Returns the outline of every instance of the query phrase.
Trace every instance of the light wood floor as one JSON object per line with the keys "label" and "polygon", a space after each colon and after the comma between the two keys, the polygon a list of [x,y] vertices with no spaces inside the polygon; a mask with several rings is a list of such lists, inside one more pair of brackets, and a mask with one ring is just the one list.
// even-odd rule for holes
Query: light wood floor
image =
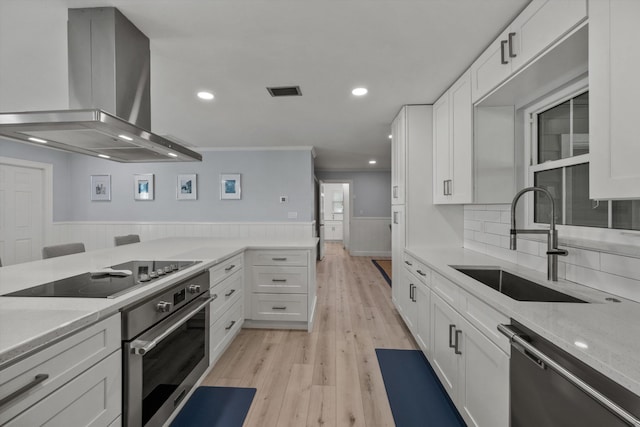
{"label": "light wood floor", "polygon": [[317,264],[318,304],[313,332],[296,331],[243,329],[201,385],[255,387],[257,392],[244,425],[253,427],[314,426],[394,426],[393,420],[374,348],[414,349],[418,348],[391,301],[391,290],[371,261],[371,257],[350,257],[338,243],[328,244],[325,259]]}

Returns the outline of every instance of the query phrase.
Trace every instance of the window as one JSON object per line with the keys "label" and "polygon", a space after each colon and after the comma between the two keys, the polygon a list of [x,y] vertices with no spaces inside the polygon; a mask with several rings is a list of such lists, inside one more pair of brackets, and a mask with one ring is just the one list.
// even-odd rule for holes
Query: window
{"label": "window", "polygon": [[[580,82],[578,87],[569,88],[551,97],[526,111],[524,116],[529,119],[530,153],[528,184],[546,188],[554,199],[556,224],[568,226],[584,231],[584,227],[603,229],[640,230],[640,200],[616,201],[598,201],[589,199],[589,93],[586,87],[586,82]],[[532,214],[528,220],[534,224],[548,224],[551,209],[549,200],[545,195],[535,192],[530,210]],[[569,227],[562,228],[569,231]]]}

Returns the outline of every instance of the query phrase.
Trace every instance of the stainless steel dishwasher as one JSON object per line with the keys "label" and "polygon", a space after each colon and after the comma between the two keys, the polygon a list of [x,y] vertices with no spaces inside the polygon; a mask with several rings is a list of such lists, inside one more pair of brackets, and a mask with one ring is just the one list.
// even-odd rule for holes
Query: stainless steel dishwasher
{"label": "stainless steel dishwasher", "polygon": [[511,345],[510,373],[511,427],[562,427],[566,426],[597,427],[640,426],[640,397],[608,378],[520,324],[512,320],[511,325],[499,325],[498,329],[510,339]]}

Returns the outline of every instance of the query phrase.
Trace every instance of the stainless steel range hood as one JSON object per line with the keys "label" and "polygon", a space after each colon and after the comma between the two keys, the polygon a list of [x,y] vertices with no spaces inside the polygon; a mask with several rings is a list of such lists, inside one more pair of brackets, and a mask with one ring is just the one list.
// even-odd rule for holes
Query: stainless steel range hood
{"label": "stainless steel range hood", "polygon": [[114,7],[96,8],[68,9],[69,96],[70,110],[22,112],[0,113],[0,135],[23,142],[124,162],[202,161],[202,155],[171,140],[150,132],[150,58],[148,38]]}

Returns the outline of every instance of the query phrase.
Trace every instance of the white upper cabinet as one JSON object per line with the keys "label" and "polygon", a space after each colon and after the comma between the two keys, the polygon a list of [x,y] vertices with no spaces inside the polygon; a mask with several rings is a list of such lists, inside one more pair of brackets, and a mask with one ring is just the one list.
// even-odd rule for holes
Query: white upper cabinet
{"label": "white upper cabinet", "polygon": [[637,42],[640,38],[640,27],[637,22],[640,15],[640,0],[592,0],[589,4],[589,88],[590,103],[589,112],[591,157],[590,158],[590,199],[620,199],[640,197],[640,169],[637,164],[640,157],[640,146],[636,128],[636,121],[640,115],[640,105],[637,98],[640,93],[640,80],[637,75],[640,64],[640,51],[637,46]]}
{"label": "white upper cabinet", "polygon": [[587,5],[586,0],[533,0],[502,34],[492,43],[474,63],[471,67],[472,83],[472,99],[474,103],[533,60],[558,40],[587,18]]}
{"label": "white upper cabinet", "polygon": [[433,187],[433,198],[435,204],[456,204],[471,203],[473,197],[472,168],[473,158],[472,154],[473,134],[473,108],[471,100],[471,83],[470,74],[467,70],[434,105],[433,112],[434,123],[433,174],[434,178]]}
{"label": "white upper cabinet", "polygon": [[406,107],[403,107],[398,114],[392,123],[392,204],[405,204],[406,157],[405,155],[406,151],[407,126],[406,119]]}

